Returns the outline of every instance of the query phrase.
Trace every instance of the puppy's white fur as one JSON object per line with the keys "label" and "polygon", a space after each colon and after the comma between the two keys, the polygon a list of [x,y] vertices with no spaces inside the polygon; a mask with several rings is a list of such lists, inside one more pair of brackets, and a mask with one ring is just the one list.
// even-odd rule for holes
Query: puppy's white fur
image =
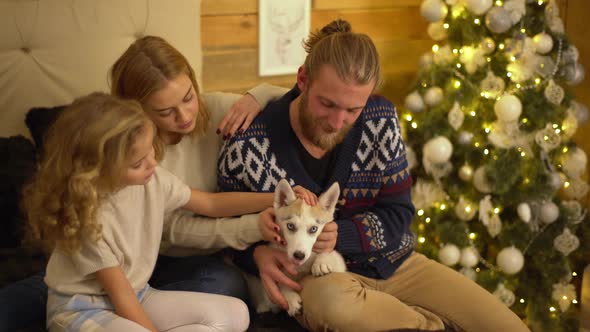
{"label": "puppy's white fur", "polygon": [[[298,275],[292,278],[297,281],[310,273],[317,277],[333,272],[346,272],[346,265],[341,255],[335,251],[317,254],[312,251],[312,247],[325,224],[332,221],[340,191],[338,183],[334,183],[329,189],[320,195],[316,206],[309,206],[302,200],[297,198],[289,183],[283,179],[278,184],[275,191],[274,207],[276,216],[276,222],[280,226],[282,235],[287,243],[286,248],[272,244],[276,248],[285,250],[290,260],[298,265]],[[250,294],[258,313],[269,311],[278,312],[280,308],[270,301],[266,294],[259,278],[251,276],[247,276]],[[301,313],[302,303],[300,295],[288,287],[279,284],[280,291],[287,301],[289,306],[288,313],[291,316]]]}

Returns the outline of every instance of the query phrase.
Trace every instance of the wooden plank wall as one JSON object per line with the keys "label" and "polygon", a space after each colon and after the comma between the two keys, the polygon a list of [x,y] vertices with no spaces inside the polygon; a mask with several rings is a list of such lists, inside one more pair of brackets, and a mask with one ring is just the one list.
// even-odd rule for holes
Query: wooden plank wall
{"label": "wooden plank wall", "polygon": [[[399,103],[404,97],[414,78],[420,56],[431,47],[433,42],[426,33],[427,22],[419,15],[420,0],[312,0],[311,29],[316,30],[336,18],[342,18],[348,20],[356,31],[368,34],[375,41],[383,64],[384,84],[381,92]],[[266,82],[291,88],[295,81],[295,75],[262,77],[257,76],[258,68],[258,0],[203,0],[202,7],[203,80],[204,89],[208,91],[225,91],[241,93],[261,82]]]}
{"label": "wooden plank wall", "polygon": [[[382,60],[385,83],[380,92],[399,105],[413,84],[420,56],[429,49],[434,42],[426,33],[427,23],[419,14],[419,8],[422,0],[312,0],[311,26],[312,30],[318,29],[337,17],[349,20],[356,31],[365,33],[372,37],[376,43]],[[261,82],[266,82],[290,88],[295,81],[295,75],[267,77],[258,77],[258,14],[258,0],[202,0],[203,85],[206,91],[224,91],[241,93]],[[557,0],[560,8],[560,12],[566,26],[567,35],[580,51],[580,58],[587,71],[587,78],[582,85],[575,87],[576,99],[590,108],[590,26],[586,21],[590,8],[590,0]],[[590,157],[590,122],[577,131],[575,138]]]}

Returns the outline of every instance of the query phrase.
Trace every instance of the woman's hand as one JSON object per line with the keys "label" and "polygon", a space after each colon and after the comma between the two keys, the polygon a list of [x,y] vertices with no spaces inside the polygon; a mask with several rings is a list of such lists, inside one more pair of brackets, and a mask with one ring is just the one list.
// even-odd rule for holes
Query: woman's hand
{"label": "woman's hand", "polygon": [[275,243],[281,245],[285,245],[279,233],[281,228],[275,223],[275,216],[273,208],[268,208],[259,213],[259,227],[263,236],[263,240]]}
{"label": "woman's hand", "polygon": [[307,204],[311,206],[315,206],[317,204],[318,200],[317,196],[312,192],[305,188],[301,186],[298,185],[293,188],[294,193],[297,197],[304,200]]}
{"label": "woman's hand", "polygon": [[227,112],[217,128],[217,134],[223,134],[224,139],[232,136],[236,133],[245,131],[249,127],[253,120],[261,111],[261,107],[257,100],[251,94],[244,94],[239,100],[235,102]]}

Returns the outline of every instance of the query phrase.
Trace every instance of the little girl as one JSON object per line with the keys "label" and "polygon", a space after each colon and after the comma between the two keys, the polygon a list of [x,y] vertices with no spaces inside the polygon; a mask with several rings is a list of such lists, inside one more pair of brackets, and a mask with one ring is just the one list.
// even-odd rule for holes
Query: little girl
{"label": "little girl", "polygon": [[[42,163],[36,176],[26,189],[23,203],[28,215],[30,236],[52,251],[45,280],[49,288],[47,327],[53,331],[245,331],[250,323],[246,305],[239,299],[220,295],[173,291],[158,291],[149,287],[147,282],[154,268],[160,244],[165,214],[181,207],[202,215],[215,216],[229,216],[257,212],[271,206],[273,198],[271,193],[207,193],[191,189],[170,173],[158,166],[153,146],[154,127],[138,103],[99,93],[95,93],[77,100],[61,114],[50,130],[46,140]],[[273,226],[260,223],[261,239],[272,240],[277,236]],[[316,199],[301,187],[296,187],[299,195],[312,202]]]}

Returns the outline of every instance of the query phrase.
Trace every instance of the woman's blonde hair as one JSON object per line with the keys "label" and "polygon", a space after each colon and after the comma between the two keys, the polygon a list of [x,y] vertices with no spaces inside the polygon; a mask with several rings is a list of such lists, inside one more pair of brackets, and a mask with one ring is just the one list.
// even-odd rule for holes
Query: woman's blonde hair
{"label": "woman's blonde hair", "polygon": [[45,249],[49,251],[56,247],[71,253],[79,249],[83,241],[100,239],[102,228],[96,217],[96,210],[102,196],[120,188],[122,178],[127,167],[128,157],[137,138],[149,125],[153,125],[137,101],[125,100],[103,93],[94,93],[78,99],[65,109],[48,131],[44,145],[40,167],[30,183],[25,188],[23,194],[23,207],[28,219],[27,240],[40,244]]}
{"label": "woman's blonde hair", "polygon": [[[199,88],[195,74],[187,59],[175,48],[162,38],[155,36],[145,36],[133,42],[114,64],[110,71],[111,94],[126,99],[134,99],[144,104],[152,93],[164,88],[169,80],[176,78],[179,74],[186,74],[190,78],[197,95],[199,107],[195,122],[195,128],[190,135],[196,136],[204,134],[208,129],[210,116],[199,93]],[[156,154],[157,160],[162,158],[165,145],[159,136],[155,141]]]}
{"label": "woman's blonde hair", "polygon": [[339,76],[343,80],[350,80],[358,84],[366,84],[374,82],[376,89],[381,82],[381,76],[378,52],[372,40],[366,35],[352,32],[350,23],[344,20],[338,19],[328,24],[320,30],[310,34],[309,38],[303,43],[307,54],[303,67],[312,82],[320,67],[325,64],[333,66]]}

